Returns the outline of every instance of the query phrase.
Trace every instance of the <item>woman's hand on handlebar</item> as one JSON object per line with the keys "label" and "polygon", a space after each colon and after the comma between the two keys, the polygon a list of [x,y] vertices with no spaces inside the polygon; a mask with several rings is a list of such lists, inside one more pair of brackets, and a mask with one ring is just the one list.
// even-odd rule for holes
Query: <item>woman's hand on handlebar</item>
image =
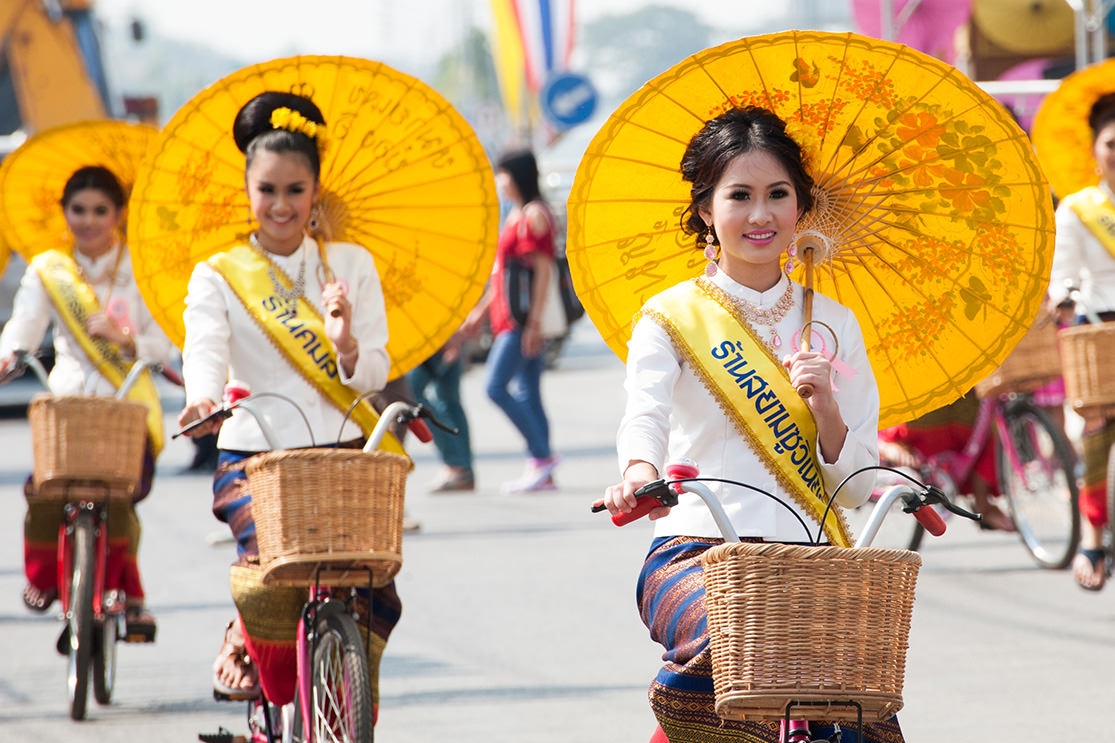
{"label": "woman's hand on handlebar", "polygon": [[[183,428],[188,425],[209,415],[218,407],[216,403],[206,397],[185,407],[180,413],[177,420],[179,428]],[[207,423],[196,427],[187,432],[186,435],[192,438],[217,433],[223,422],[223,418],[217,417]]]}
{"label": "woman's hand on handlebar", "polygon": [[[613,517],[621,513],[631,513],[640,502],[633,493],[641,487],[658,479],[659,475],[655,467],[646,462],[639,461],[633,463],[625,470],[622,482],[606,488],[602,503]],[[668,506],[660,505],[649,512],[648,516],[651,521],[665,516],[671,511]]]}

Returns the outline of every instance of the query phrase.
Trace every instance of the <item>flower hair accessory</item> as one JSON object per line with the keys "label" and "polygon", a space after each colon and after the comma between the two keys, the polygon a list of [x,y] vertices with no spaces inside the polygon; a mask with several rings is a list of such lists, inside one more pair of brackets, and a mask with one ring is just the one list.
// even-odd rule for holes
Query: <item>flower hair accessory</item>
{"label": "flower hair accessory", "polygon": [[318,143],[319,148],[324,146],[325,125],[314,122],[308,119],[300,113],[287,107],[280,107],[271,112],[270,121],[273,128],[286,130],[303,134]]}

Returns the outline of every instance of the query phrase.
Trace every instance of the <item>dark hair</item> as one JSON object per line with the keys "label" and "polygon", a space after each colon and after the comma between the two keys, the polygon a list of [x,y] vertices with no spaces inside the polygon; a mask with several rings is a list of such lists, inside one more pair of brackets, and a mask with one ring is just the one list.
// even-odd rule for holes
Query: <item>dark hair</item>
{"label": "dark hair", "polygon": [[813,207],[813,180],[806,169],[801,147],[785,130],[785,122],[772,112],[764,108],[750,106],[731,109],[706,123],[690,141],[681,162],[680,168],[683,179],[692,184],[690,192],[691,202],[681,216],[681,225],[684,232],[699,235],[708,229],[698,211],[710,204],[715,187],[730,163],[738,156],[752,152],[764,152],[775,158],[785,169],[795,190],[799,208],[803,214]]}
{"label": "dark hair", "polygon": [[541,199],[541,193],[539,185],[539,173],[536,158],[530,150],[514,150],[505,153],[497,159],[497,169],[508,173],[515,185],[524,203]]}
{"label": "dark hair", "polygon": [[100,191],[114,204],[117,209],[122,209],[125,205],[127,200],[124,190],[116,176],[109,169],[102,166],[85,166],[75,171],[67,181],[63,189],[60,203],[64,209],[79,191],[90,189]]}
{"label": "dark hair", "polygon": [[291,93],[269,91],[257,95],[240,109],[233,124],[233,137],[237,146],[246,156],[246,167],[250,167],[254,154],[261,148],[273,153],[296,152],[304,154],[316,179],[320,177],[320,156],[318,139],[301,132],[275,127],[271,122],[272,113],[279,108],[289,108],[313,123],[324,126],[325,122],[322,112],[310,99]]}
{"label": "dark hair", "polygon": [[1115,92],[1103,95],[1094,102],[1089,112],[1088,123],[1092,131],[1093,139],[1095,139],[1103,128],[1115,120]]}

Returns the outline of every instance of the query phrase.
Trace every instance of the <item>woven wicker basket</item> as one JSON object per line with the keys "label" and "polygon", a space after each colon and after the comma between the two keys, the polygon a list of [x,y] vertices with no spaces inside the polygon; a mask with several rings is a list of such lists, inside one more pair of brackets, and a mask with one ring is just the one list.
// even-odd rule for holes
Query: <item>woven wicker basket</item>
{"label": "woven wicker basket", "polygon": [[[902,690],[915,585],[921,559],[914,551],[869,548],[809,547],[777,544],[730,543],[708,549],[702,557],[713,669],[716,711],[720,718],[742,720],[781,720],[790,701],[817,703],[856,701],[862,705],[865,720],[885,720],[903,707]],[[856,720],[856,710],[850,706],[794,707],[794,717],[817,720]]]}
{"label": "woven wicker basket", "polygon": [[1115,407],[1115,379],[1111,377],[1115,362],[1115,322],[1096,325],[1082,325],[1063,329],[1059,334],[1060,348],[1063,361],[1066,397],[1075,410],[1098,409]]}
{"label": "woven wicker basket", "polygon": [[34,466],[32,476],[37,498],[51,499],[64,497],[67,487],[79,481],[108,486],[110,498],[131,498],[141,479],[147,434],[146,427],[147,408],[139,403],[102,397],[37,395],[30,403],[28,413],[32,436]]}
{"label": "woven wicker basket", "polygon": [[1034,325],[1023,337],[1002,365],[989,376],[974,387],[979,397],[987,397],[1010,391],[1021,392],[1031,392],[1061,375],[1062,369],[1057,330],[1053,322],[1045,322]]}
{"label": "woven wicker basket", "polygon": [[406,478],[410,463],[405,456],[380,451],[369,453],[351,449],[316,448],[274,451],[253,456],[245,466],[251,497],[264,584],[302,586],[314,584],[315,573],[322,584],[334,586],[367,585],[371,569],[374,586],[388,584],[401,567],[402,525]]}

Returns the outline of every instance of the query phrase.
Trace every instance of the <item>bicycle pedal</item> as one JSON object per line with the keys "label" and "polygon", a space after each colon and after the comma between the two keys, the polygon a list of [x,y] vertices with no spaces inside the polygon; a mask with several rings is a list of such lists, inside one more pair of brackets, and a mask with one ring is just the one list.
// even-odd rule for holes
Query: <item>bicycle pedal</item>
{"label": "bicycle pedal", "polygon": [[156,630],[153,626],[147,629],[134,629],[130,631],[126,629],[120,636],[121,640],[127,643],[143,644],[144,643],[154,643],[156,638]]}
{"label": "bicycle pedal", "polygon": [[136,633],[126,634],[121,638],[124,642],[131,644],[145,644],[154,643],[155,639],[154,635],[148,635]]}
{"label": "bicycle pedal", "polygon": [[215,701],[220,702],[239,703],[250,702],[258,698],[258,693],[236,694],[230,694],[213,688],[213,697]]}

